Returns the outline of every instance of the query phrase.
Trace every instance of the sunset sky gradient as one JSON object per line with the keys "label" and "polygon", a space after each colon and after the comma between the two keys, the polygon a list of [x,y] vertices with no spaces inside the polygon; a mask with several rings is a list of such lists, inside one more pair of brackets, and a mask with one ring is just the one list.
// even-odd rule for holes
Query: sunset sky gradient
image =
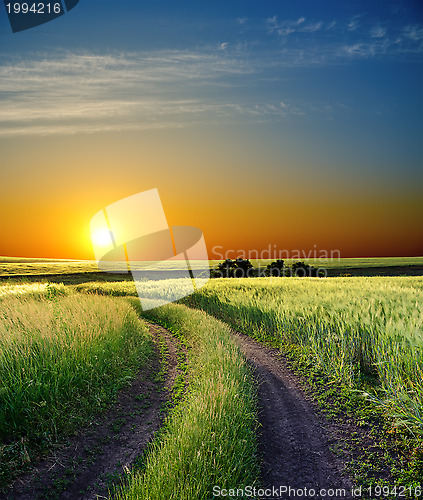
{"label": "sunset sky gradient", "polygon": [[78,6],[60,19],[13,35],[4,8],[0,4],[0,227],[0,255],[7,256],[93,259],[90,237],[90,219],[97,211],[121,198],[158,187],[169,224],[196,226],[202,230],[212,259],[214,245],[228,249],[258,250],[273,245],[286,250],[339,249],[342,256],[423,256],[423,5],[421,1],[249,0],[186,1],[80,0]]}

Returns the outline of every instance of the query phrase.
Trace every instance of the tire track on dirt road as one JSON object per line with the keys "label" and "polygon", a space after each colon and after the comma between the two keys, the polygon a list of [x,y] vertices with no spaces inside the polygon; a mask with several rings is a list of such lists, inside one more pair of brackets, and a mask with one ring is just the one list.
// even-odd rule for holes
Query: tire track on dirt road
{"label": "tire track on dirt road", "polygon": [[130,387],[121,391],[112,407],[96,417],[88,427],[79,431],[77,435],[69,437],[45,459],[33,467],[29,472],[18,478],[4,495],[0,494],[0,499],[15,500],[40,500],[53,498],[63,500],[91,500],[108,498],[108,489],[112,481],[123,475],[143,453],[163,423],[165,406],[170,399],[173,385],[178,374],[178,354],[182,347],[169,331],[159,325],[146,323],[157,346],[162,342],[166,347],[166,361],[165,380],[158,380],[157,375],[162,367],[156,347],[156,353],[133,381]]}
{"label": "tire track on dirt road", "polygon": [[[327,422],[318,413],[300,388],[299,379],[292,373],[278,350],[267,347],[240,333],[234,332],[243,353],[252,367],[258,383],[258,395],[260,408],[259,421],[261,425],[259,443],[259,448],[263,459],[262,470],[262,479],[265,487],[287,487],[299,491],[314,489],[316,496],[308,496],[303,493],[302,498],[346,500],[351,498],[352,481],[345,475],[345,463],[331,451],[330,447],[337,442],[336,437],[332,436]],[[325,494],[332,489],[345,489],[345,495]],[[282,493],[282,495],[265,498],[284,499],[295,498],[295,495]],[[319,494],[320,489],[326,490]]]}

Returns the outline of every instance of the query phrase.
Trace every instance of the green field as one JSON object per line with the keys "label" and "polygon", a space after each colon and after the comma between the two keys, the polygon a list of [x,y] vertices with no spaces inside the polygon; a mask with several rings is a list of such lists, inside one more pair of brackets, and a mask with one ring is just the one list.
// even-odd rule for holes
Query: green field
{"label": "green field", "polygon": [[355,388],[363,387],[366,381],[371,380],[374,399],[380,402],[391,415],[395,415],[397,424],[407,426],[423,436],[423,277],[394,278],[351,278],[305,279],[299,278],[271,278],[216,280],[183,301],[193,306],[201,308],[231,324],[236,328],[260,340],[273,340],[282,348],[295,348],[298,354],[332,378]]}
{"label": "green field", "polygon": [[[320,259],[302,259],[307,263],[316,267],[339,268],[337,267],[345,268],[349,267],[354,268],[379,267],[394,266],[423,266],[423,257],[387,257],[385,258],[343,258],[330,260]],[[266,265],[273,261],[270,259],[263,259],[261,260],[252,260],[251,262],[255,265],[261,264],[262,265]],[[285,263],[289,264],[293,262],[293,259],[287,259]]]}
{"label": "green field", "polygon": [[[119,294],[126,297],[115,297],[93,294],[91,289],[43,283],[0,284],[0,487],[36,457],[40,450],[55,443],[57,438],[70,432],[110,404],[119,389],[128,385],[151,354],[151,339],[144,321],[139,318],[140,302],[128,296],[134,295],[133,283],[124,284]],[[182,305],[172,305],[149,312],[148,319],[170,326],[189,351],[190,391],[170,415],[158,439],[147,455],[145,472],[131,476],[131,483],[119,489],[118,498],[177,498],[181,500],[207,498],[211,483],[226,487],[234,481],[239,485],[256,484],[258,476],[255,390],[247,366],[226,325],[200,311],[195,312]]]}
{"label": "green field", "polygon": [[98,272],[98,268],[96,262],[92,261],[57,260],[47,259],[30,259],[18,258],[0,257],[0,276],[27,275],[62,274],[66,274],[92,272]]}
{"label": "green field", "polygon": [[[58,436],[65,435],[86,418],[112,403],[115,393],[130,382],[151,352],[151,340],[144,318],[167,326],[188,349],[188,392],[171,412],[160,434],[149,450],[141,470],[134,473],[115,493],[119,499],[152,498],[173,498],[184,499],[206,499],[212,484],[258,484],[259,478],[256,444],[257,414],[255,389],[248,367],[233,340],[230,326],[261,342],[269,342],[315,375],[324,376],[328,387],[339,387],[361,397],[370,410],[382,411],[389,429],[404,433],[408,449],[407,467],[419,470],[423,443],[423,277],[263,278],[210,280],[205,287],[175,304],[142,313],[134,282],[92,281],[61,284],[4,281],[0,283],[0,419],[1,479],[6,480],[18,472],[28,458],[36,457],[41,445],[50,446]],[[153,298],[160,293],[158,282],[144,282],[144,297]],[[3,262],[3,266],[27,265],[53,269],[50,262]],[[180,287],[180,279],[168,280],[169,288]]]}
{"label": "green field", "polygon": [[[374,275],[383,274],[391,269],[395,270],[395,274],[418,274],[423,275],[423,257],[395,257],[391,258],[343,258],[330,261],[311,259],[305,259],[306,263],[318,268],[328,269],[330,275],[338,275],[343,272],[355,275],[369,275],[374,269]],[[0,257],[0,279],[17,276],[74,274],[89,273],[99,273],[96,261],[47,259],[30,259],[22,258]],[[163,264],[155,264],[155,269],[173,271],[182,268],[177,262],[173,262],[170,267],[165,268]],[[272,260],[251,260],[252,264],[256,267],[265,267]],[[208,261],[211,268],[215,268],[220,261]],[[197,262],[198,266],[204,267],[203,263]],[[292,260],[287,260],[286,264],[291,264]]]}
{"label": "green field", "polygon": [[[283,349],[295,349],[297,354],[328,375],[352,388],[372,389],[373,399],[383,405],[390,414],[395,415],[397,424],[406,426],[423,435],[423,277],[356,277],[352,278],[276,278],[220,279],[212,280],[201,290],[181,301],[192,307],[200,308],[256,339],[275,342]],[[122,294],[137,295],[132,283],[92,283],[78,286],[79,291],[117,295]],[[158,283],[148,283],[144,285],[145,297],[158,297]],[[173,280],[168,286],[178,287],[178,280]]]}
{"label": "green field", "polygon": [[26,461],[30,461],[46,444],[55,440],[57,436],[75,429],[89,415],[104,408],[113,398],[118,390],[128,384],[151,353],[151,340],[147,330],[129,304],[110,297],[79,296],[63,285],[30,284],[0,286],[0,484]]}

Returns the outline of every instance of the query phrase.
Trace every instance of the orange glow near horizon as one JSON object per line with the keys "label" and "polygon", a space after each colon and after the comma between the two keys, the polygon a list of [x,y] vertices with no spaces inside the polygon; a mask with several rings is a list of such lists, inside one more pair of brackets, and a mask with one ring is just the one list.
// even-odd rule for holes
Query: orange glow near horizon
{"label": "orange glow near horizon", "polygon": [[[84,2],[84,18],[73,14],[44,28],[27,30],[22,34],[2,29],[3,50],[0,65],[0,229],[0,256],[78,259],[94,260],[90,223],[98,211],[138,193],[158,188],[167,226],[192,226],[202,231],[211,259],[218,254],[266,251],[270,248],[285,251],[339,251],[342,257],[423,256],[423,188],[421,32],[418,2],[401,2],[400,15],[395,1],[366,8],[366,2],[328,2],[317,10],[314,2],[273,2],[212,2],[180,3],[135,2],[117,14],[115,2],[103,2],[99,24],[97,2]],[[140,215],[149,231],[156,231],[152,209],[145,214],[132,213],[128,228],[140,228]],[[113,243],[132,242],[135,234],[118,224],[113,230]],[[109,247],[107,233],[98,238]],[[129,217],[116,212],[114,220]]]}
{"label": "orange glow near horizon", "polygon": [[[422,239],[419,231],[423,202],[418,198],[396,199],[362,200],[358,205],[352,199],[342,201],[335,199],[331,202],[329,197],[311,202],[292,199],[280,203],[279,207],[262,197],[251,204],[248,197],[239,196],[225,199],[199,193],[190,197],[188,204],[186,196],[181,195],[182,202],[178,203],[178,197],[165,188],[160,193],[170,225],[188,225],[200,228],[204,235],[211,260],[218,259],[230,251],[232,256],[239,252],[264,252],[269,250],[293,252],[294,250],[308,252],[339,250],[342,257],[403,256],[418,256],[423,254]],[[90,197],[86,208],[82,202],[76,207],[71,199],[60,202],[53,210],[51,206],[56,200],[27,198],[26,204],[18,204],[15,200],[4,197],[0,203],[0,222],[5,238],[0,241],[0,255],[14,257],[60,258],[94,260],[89,222],[94,213],[108,204],[133,193],[120,191],[115,195]],[[110,242],[110,234],[95,235],[103,242]],[[215,208],[210,210],[212,203]]]}
{"label": "orange glow near horizon", "polygon": [[[262,251],[275,246],[282,250],[339,250],[342,257],[391,256],[423,256],[423,238],[421,232],[421,215],[423,211],[423,198],[418,188],[385,185],[381,187],[379,180],[370,178],[366,182],[351,169],[350,177],[324,177],[310,167],[306,175],[307,182],[297,183],[297,171],[306,171],[306,167],[286,160],[281,166],[276,159],[265,166],[274,170],[277,182],[270,182],[266,176],[262,178],[258,167],[264,160],[263,148],[253,151],[245,151],[245,138],[232,139],[231,148],[221,152],[216,138],[214,149],[212,137],[184,151],[181,145],[185,137],[174,132],[166,136],[168,149],[162,147],[158,137],[149,134],[149,145],[140,157],[134,137],[119,135],[113,148],[107,135],[45,139],[52,148],[42,147],[40,140],[28,140],[28,150],[19,148],[19,142],[9,141],[4,145],[11,148],[7,160],[9,168],[1,177],[5,187],[0,200],[0,224],[3,232],[0,241],[0,256],[94,259],[90,229],[91,217],[105,207],[128,196],[154,188],[158,188],[169,226],[195,226],[203,232],[210,258],[218,251]],[[240,174],[228,177],[227,172],[232,169]]]}

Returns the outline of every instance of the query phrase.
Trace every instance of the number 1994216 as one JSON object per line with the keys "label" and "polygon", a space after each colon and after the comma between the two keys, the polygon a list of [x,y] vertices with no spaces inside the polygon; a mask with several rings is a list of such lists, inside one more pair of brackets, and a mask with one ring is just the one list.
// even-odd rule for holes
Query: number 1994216
{"label": "number 1994216", "polygon": [[61,3],[55,3],[47,2],[49,3],[33,2],[25,2],[21,3],[15,2],[13,3],[7,3],[6,8],[9,14],[26,14],[30,13],[35,14],[60,14],[62,11],[62,7]]}

